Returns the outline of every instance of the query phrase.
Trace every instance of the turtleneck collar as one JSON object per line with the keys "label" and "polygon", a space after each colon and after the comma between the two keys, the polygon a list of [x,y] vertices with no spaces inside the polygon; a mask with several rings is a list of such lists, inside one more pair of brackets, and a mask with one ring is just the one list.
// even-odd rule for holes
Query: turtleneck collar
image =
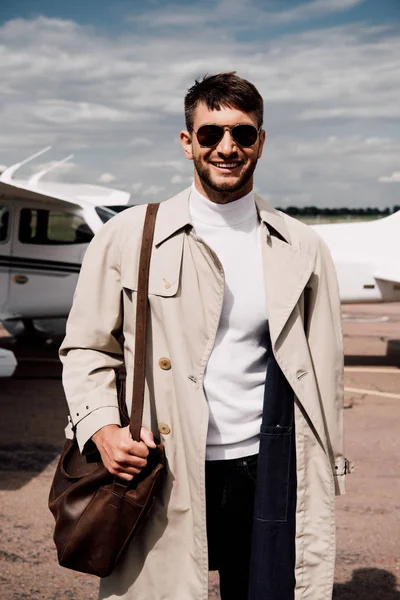
{"label": "turtleneck collar", "polygon": [[211,201],[198,192],[193,182],[190,192],[189,207],[192,219],[196,221],[210,225],[222,227],[238,225],[249,220],[257,215],[254,192],[253,189],[251,192],[239,199],[226,204],[218,204]]}

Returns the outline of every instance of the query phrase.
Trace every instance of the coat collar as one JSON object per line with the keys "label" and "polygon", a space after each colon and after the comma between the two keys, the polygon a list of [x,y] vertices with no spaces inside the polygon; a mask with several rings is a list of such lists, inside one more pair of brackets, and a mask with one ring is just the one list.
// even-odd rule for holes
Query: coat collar
{"label": "coat collar", "polygon": [[290,243],[290,235],[286,224],[281,214],[276,210],[260,196],[256,193],[255,200],[259,216],[261,221],[265,223],[267,227],[268,237],[271,235],[271,229],[277,232],[282,237],[285,242]]}
{"label": "coat collar", "polygon": [[157,247],[177,232],[189,225],[192,226],[191,217],[189,209],[189,203],[190,187],[189,187],[167,201],[161,203],[158,214],[156,223],[156,227],[154,235],[154,242]]}
{"label": "coat collar", "polygon": [[[189,209],[189,199],[191,187],[189,187],[170,199],[165,203],[161,203],[154,238],[155,245],[157,246],[161,244],[175,233],[187,226],[193,226]],[[280,213],[271,206],[262,198],[256,194],[255,199],[258,212],[261,220],[267,225],[268,235],[271,233],[271,228],[277,232],[286,242],[290,243],[290,238],[288,229]]]}

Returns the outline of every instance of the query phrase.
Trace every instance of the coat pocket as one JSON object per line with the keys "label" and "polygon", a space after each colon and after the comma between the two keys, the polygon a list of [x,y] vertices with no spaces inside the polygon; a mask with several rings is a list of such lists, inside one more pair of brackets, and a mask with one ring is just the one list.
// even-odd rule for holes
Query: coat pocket
{"label": "coat pocket", "polygon": [[[149,276],[149,296],[172,297],[177,295],[179,288],[182,264],[184,232],[173,235],[159,246],[155,245],[152,252]],[[121,263],[121,277],[122,287],[131,292],[137,292],[139,257],[140,250],[138,240],[135,246],[127,245],[122,254]]]}
{"label": "coat pocket", "polygon": [[260,444],[257,475],[255,510],[254,515],[257,520],[276,522],[287,522],[288,512],[289,486],[291,451],[294,430],[292,426],[267,426],[261,425]]}
{"label": "coat pocket", "polygon": [[[159,280],[155,279],[149,281],[149,288],[148,292],[151,297],[153,295],[163,297],[171,297],[176,295],[178,291],[179,285],[179,278],[175,279],[171,282],[164,278]],[[137,283],[131,276],[127,276],[122,279],[122,287],[127,291],[130,296],[132,296],[132,294],[137,292]]]}

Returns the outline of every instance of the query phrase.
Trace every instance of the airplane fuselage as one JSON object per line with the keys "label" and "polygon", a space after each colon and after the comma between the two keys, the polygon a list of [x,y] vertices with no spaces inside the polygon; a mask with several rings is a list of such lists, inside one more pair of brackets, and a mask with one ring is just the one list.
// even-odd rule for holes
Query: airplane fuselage
{"label": "airplane fuselage", "polygon": [[3,224],[0,245],[0,319],[34,318],[64,316],[69,312],[83,256],[90,240],[103,223],[94,208],[84,208],[67,206],[56,202],[32,200],[8,197],[0,200],[0,216]]}
{"label": "airplane fuselage", "polygon": [[387,217],[372,221],[317,225],[313,226],[329,247],[335,266],[338,278],[341,301],[347,303],[377,302],[390,301],[400,301],[400,211]]}

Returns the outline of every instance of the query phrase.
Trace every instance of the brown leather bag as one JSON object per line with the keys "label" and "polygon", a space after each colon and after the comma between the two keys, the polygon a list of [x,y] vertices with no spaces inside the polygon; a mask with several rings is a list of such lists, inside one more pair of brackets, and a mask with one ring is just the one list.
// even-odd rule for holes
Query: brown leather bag
{"label": "brown leather bag", "polygon": [[[158,442],[156,449],[150,451],[146,467],[130,482],[126,482],[110,474],[102,463],[98,451],[82,456],[75,438],[66,442],[56,470],[49,498],[49,508],[55,518],[54,540],[57,548],[59,564],[71,569],[104,577],[112,572],[119,558],[147,516],[160,490],[165,463],[164,447]],[[140,440],[140,431],[142,422],[145,380],[147,318],[148,308],[148,285],[151,251],[158,204],[150,204],[147,208],[143,232],[139,268],[136,319],[136,327],[133,392],[131,418],[127,415],[124,397],[125,386],[122,384],[119,400],[122,425],[129,424],[133,439]]]}

